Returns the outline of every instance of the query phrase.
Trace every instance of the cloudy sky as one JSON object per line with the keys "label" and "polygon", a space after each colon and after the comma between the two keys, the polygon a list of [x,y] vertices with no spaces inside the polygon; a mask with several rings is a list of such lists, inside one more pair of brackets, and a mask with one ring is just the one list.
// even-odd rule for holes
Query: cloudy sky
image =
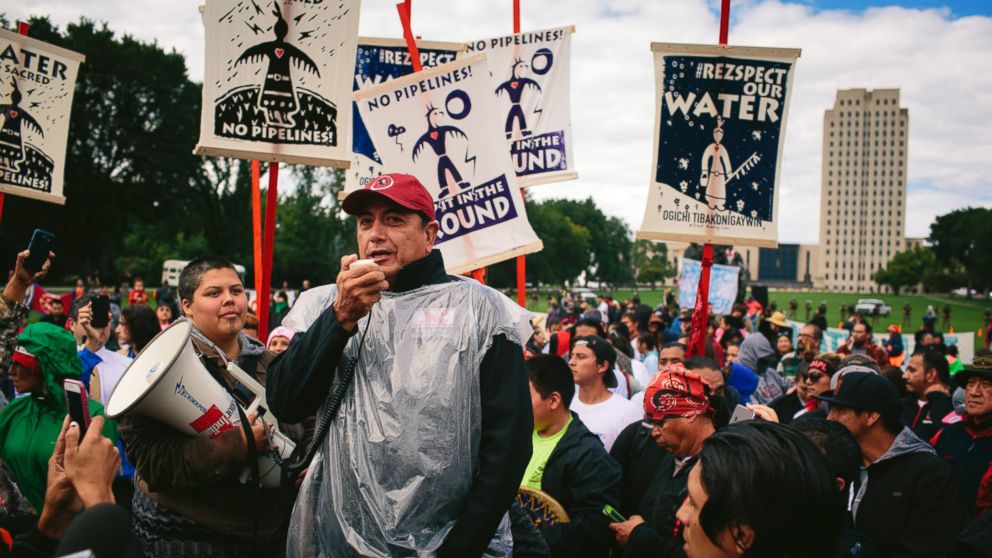
{"label": "cloudy sky", "polygon": [[[992,206],[992,73],[988,69],[992,51],[992,3],[987,0],[733,0],[729,44],[801,48],[787,130],[781,182],[779,241],[817,243],[823,110],[831,107],[838,88],[901,88],[901,103],[910,113],[907,236],[926,236],[934,216],[969,205]],[[575,24],[572,66],[572,112],[579,180],[532,188],[535,197],[592,197],[607,213],[625,219],[633,230],[639,226],[647,194],[653,130],[653,71],[650,42],[717,43],[720,0],[521,0],[524,31]],[[203,31],[194,1],[128,0],[0,0],[0,10],[11,19],[47,14],[60,26],[84,16],[109,23],[111,29],[184,53],[193,79],[203,81]],[[477,0],[413,0],[413,31],[425,39],[465,41],[512,32],[512,1],[484,2]],[[362,36],[401,37],[401,28],[393,0],[363,0],[360,27]]]}

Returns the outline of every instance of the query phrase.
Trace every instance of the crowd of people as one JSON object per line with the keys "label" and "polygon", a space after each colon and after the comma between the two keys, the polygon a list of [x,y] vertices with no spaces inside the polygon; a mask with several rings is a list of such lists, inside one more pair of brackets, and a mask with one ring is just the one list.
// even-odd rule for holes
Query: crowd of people
{"label": "crowd of people", "polygon": [[[89,548],[99,556],[284,556],[763,557],[992,557],[992,358],[985,349],[966,363],[935,329],[936,320],[923,320],[912,347],[902,346],[902,325],[890,328],[888,341],[876,343],[871,322],[855,313],[845,319],[850,338],[836,350],[824,350],[825,308],[799,326],[786,314],[747,297],[725,315],[707,315],[702,354],[689,354],[693,313],[679,309],[670,293],[660,305],[564,292],[550,295],[548,315],[535,319],[492,288],[445,272],[432,199],[420,182],[407,175],[385,175],[380,184],[349,194],[341,207],[356,218],[359,254],[343,257],[336,283],[273,295],[271,332],[261,342],[242,278],[233,264],[219,256],[197,257],[183,269],[177,286],[147,293],[141,281],[106,307],[82,284],[28,320],[28,295],[58,262],[53,253],[41,270],[27,271],[20,253],[0,301],[0,556],[58,556]],[[265,408],[200,437],[188,435],[154,417],[131,413],[106,419],[103,409],[137,355],[178,318],[191,324],[191,342],[210,376],[237,398],[240,382],[226,366],[233,363],[267,389]],[[297,444],[276,489],[259,483],[257,458],[269,454],[276,429]],[[68,378],[85,384],[91,422],[85,432],[69,416],[62,382]]]}

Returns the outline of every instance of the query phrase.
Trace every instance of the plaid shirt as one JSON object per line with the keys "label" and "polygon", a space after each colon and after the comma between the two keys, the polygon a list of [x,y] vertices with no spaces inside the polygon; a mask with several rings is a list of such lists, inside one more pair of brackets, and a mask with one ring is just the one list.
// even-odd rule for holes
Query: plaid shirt
{"label": "plaid shirt", "polygon": [[28,307],[20,303],[8,300],[4,296],[0,295],[0,371],[5,371],[9,369],[12,354],[17,344],[17,339],[21,323],[28,311]]}

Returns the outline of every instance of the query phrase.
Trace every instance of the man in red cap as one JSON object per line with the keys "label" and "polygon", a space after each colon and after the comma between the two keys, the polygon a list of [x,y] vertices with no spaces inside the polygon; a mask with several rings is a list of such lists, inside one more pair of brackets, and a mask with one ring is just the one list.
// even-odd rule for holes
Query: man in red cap
{"label": "man in red cap", "polygon": [[313,288],[302,294],[282,324],[297,332],[289,346],[268,368],[267,395],[271,411],[282,420],[301,420],[320,411],[334,382],[351,366],[355,375],[326,434],[315,441],[320,449],[304,480],[291,522],[287,556],[436,555],[465,557],[483,555],[512,501],[530,458],[533,421],[523,347],[531,330],[526,315],[501,294],[474,281],[446,274],[441,251],[434,249],[438,231],[433,200],[422,184],[411,175],[385,174],[347,196],[341,207],[357,219],[358,255],[343,256],[336,284]]}
{"label": "man in red cap", "polygon": [[717,411],[724,403],[712,401],[710,389],[700,376],[687,370],[681,362],[666,367],[645,391],[644,404],[645,416],[644,427],[649,428],[656,444],[673,456],[675,460],[665,460],[639,505],[637,513],[624,522],[610,524],[618,543],[624,546],[623,556],[684,556],[683,541],[675,513],[684,498],[689,473],[705,440],[715,432],[718,426]]}

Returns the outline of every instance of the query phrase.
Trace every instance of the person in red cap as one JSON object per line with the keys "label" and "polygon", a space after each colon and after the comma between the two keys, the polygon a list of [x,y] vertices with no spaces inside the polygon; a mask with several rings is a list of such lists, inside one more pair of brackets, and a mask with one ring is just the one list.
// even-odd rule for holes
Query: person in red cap
{"label": "person in red cap", "polygon": [[528,379],[523,357],[524,345],[532,330],[526,314],[500,293],[474,281],[446,274],[442,253],[434,247],[438,232],[433,199],[417,178],[403,174],[385,174],[344,198],[342,208],[357,219],[358,254],[343,257],[336,283],[304,291],[282,324],[297,332],[289,346],[268,368],[267,396],[271,411],[282,420],[301,420],[321,411],[334,380],[355,373],[329,428],[315,440],[319,450],[303,482],[291,522],[287,556],[431,555],[444,556],[481,556],[492,542],[510,534],[501,524],[530,459],[533,424]]}
{"label": "person in red cap", "polygon": [[644,427],[649,428],[656,444],[673,456],[675,460],[666,460],[639,505],[638,512],[624,522],[610,524],[619,544],[624,547],[623,556],[684,556],[683,542],[675,512],[684,499],[688,476],[704,441],[716,432],[717,428],[726,423],[726,413],[722,402],[714,400],[708,386],[699,375],[688,371],[681,362],[667,366],[645,392],[644,403],[645,418]]}

